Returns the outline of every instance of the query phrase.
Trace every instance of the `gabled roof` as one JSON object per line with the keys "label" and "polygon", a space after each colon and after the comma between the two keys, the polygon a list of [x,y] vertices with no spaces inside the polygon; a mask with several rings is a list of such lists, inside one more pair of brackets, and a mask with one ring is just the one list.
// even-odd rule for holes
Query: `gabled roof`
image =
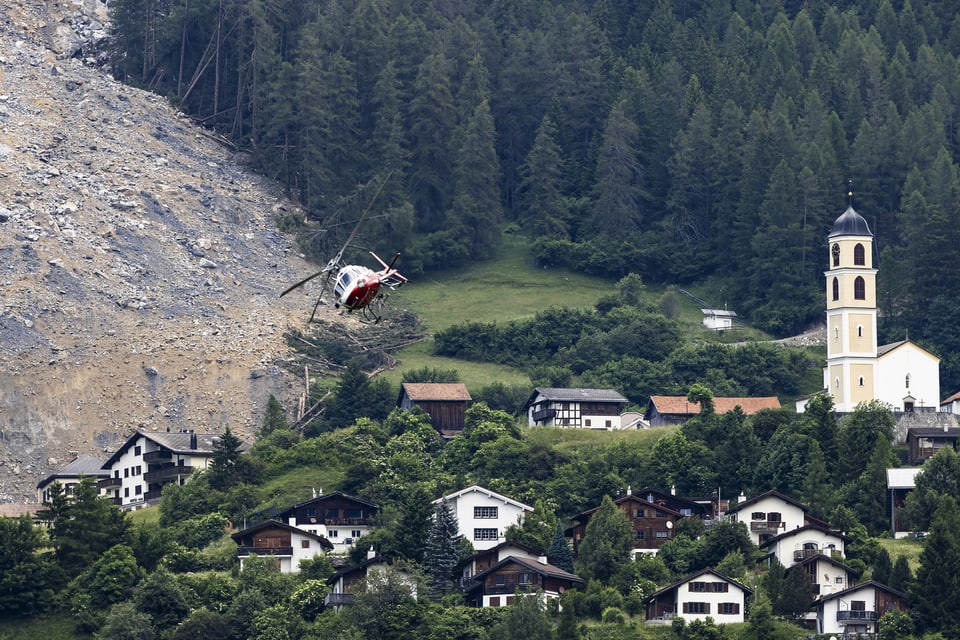
{"label": "gabled roof", "polygon": [[584,583],[583,579],[576,575],[553,565],[515,556],[509,556],[485,570],[476,574],[472,578],[478,582],[472,586],[470,590],[481,587],[484,577],[499,570],[503,567],[510,564],[518,564],[542,576],[567,580],[571,582]]}
{"label": "gabled roof", "polygon": [[520,502],[498,493],[492,491],[478,485],[473,485],[456,492],[446,495],[432,501],[432,504],[439,504],[444,500],[452,500],[469,493],[476,492],[486,495],[490,498],[512,505],[525,511],[533,511],[533,507]]}
{"label": "gabled roof", "polygon": [[515,541],[505,541],[487,549],[476,552],[459,563],[460,566],[465,565],[482,556],[495,555],[499,556],[500,551],[509,548],[515,548],[537,557],[544,555],[539,553],[531,547]]}
{"label": "gabled roof", "polygon": [[953,403],[956,400],[960,399],[960,390],[940,402],[941,405]]}
{"label": "gabled roof", "polygon": [[960,427],[949,427],[945,429],[938,427],[912,427],[907,430],[907,439],[914,437],[949,439],[957,439],[960,435]]}
{"label": "gabled roof", "polygon": [[109,476],[109,471],[103,468],[103,460],[94,456],[86,454],[82,454],[74,460],[38,483],[37,487],[41,488],[61,478],[76,478],[82,476],[88,476],[94,478],[100,478]]}
{"label": "gabled roof", "polygon": [[877,357],[879,358],[905,345],[910,345],[928,355],[939,362],[940,358],[909,339],[903,340],[883,345],[878,345],[877,350]]}
{"label": "gabled roof", "polygon": [[825,561],[848,572],[855,577],[859,577],[861,572],[826,554],[822,553],[810,556],[793,565],[785,570],[787,572],[798,566],[806,566],[817,561]]}
{"label": "gabled roof", "polygon": [[817,601],[817,604],[833,599],[846,596],[854,592],[870,587],[884,591],[890,594],[905,600],[909,599],[909,595],[882,584],[873,580],[869,580],[862,583],[857,584],[840,591],[824,596]]}
{"label": "gabled roof", "polygon": [[707,568],[700,571],[673,583],[657,591],[644,599],[643,602],[648,603],[663,594],[673,590],[686,583],[707,574],[711,574],[741,589],[748,596],[753,594],[753,590],[739,582],[721,574],[712,568]]}
{"label": "gabled roof", "polygon": [[547,388],[537,387],[533,392],[523,408],[528,408],[539,398],[549,401],[564,402],[597,402],[614,403],[626,405],[630,401],[614,389],[574,388]]}
{"label": "gabled roof", "polygon": [[[746,415],[752,415],[764,409],[781,409],[779,399],[775,396],[769,397],[717,397],[713,398],[715,414],[723,414],[733,410],[735,406],[740,406]],[[684,396],[650,396],[645,416],[650,417],[654,405],[660,414],[684,415],[691,416],[699,414],[701,409],[699,403],[690,401]]]}
{"label": "gabled roof", "polygon": [[471,401],[472,399],[465,385],[460,383],[401,383],[401,399],[404,393],[413,401]]}
{"label": "gabled roof", "polygon": [[716,317],[729,317],[733,318],[737,316],[736,312],[732,311],[715,309],[701,309],[701,311],[704,315],[708,315]]}
{"label": "gabled roof", "polygon": [[809,508],[798,501],[775,490],[771,490],[764,493],[760,494],[728,508],[726,513],[735,513],[764,499],[770,497],[776,497],[791,505],[795,506],[806,512]]}
{"label": "gabled roof", "polygon": [[650,487],[645,487],[641,489],[633,491],[632,494],[648,500],[651,495],[664,498],[672,502],[677,502],[689,505],[692,508],[703,510],[707,508],[705,504],[689,498],[677,496],[670,492]]}
{"label": "gabled roof", "polygon": [[[223,434],[203,434],[192,432],[147,432],[139,431],[134,434],[108,459],[101,465],[105,469],[109,469],[140,437],[153,442],[164,449],[170,450],[174,454],[202,456],[212,456],[215,452],[216,445]],[[241,450],[249,450],[249,444],[242,442]],[[190,447],[194,437],[195,437],[196,447]]]}
{"label": "gabled roof", "polygon": [[[674,510],[647,500],[635,494],[631,494],[614,500],[614,504],[618,506],[626,502],[634,502],[646,505],[659,511],[662,511],[677,518],[684,517],[680,512]],[[582,520],[590,516],[602,507],[598,506],[575,515],[572,519],[577,521]]]}
{"label": "gabled roof", "polygon": [[336,583],[340,578],[358,572],[364,572],[369,567],[374,565],[383,564],[392,565],[393,560],[378,555],[371,558],[367,558],[358,564],[343,568],[337,571],[327,578],[326,582],[332,585]]}
{"label": "gabled roof", "polygon": [[264,529],[271,528],[277,528],[285,530],[303,537],[309,538],[318,541],[322,547],[328,550],[333,550],[333,545],[326,537],[303,530],[276,520],[266,520],[231,535],[231,537],[237,544],[241,543],[243,537]]}
{"label": "gabled roof", "polygon": [[767,540],[758,546],[761,548],[771,546],[783,540],[800,534],[807,531],[814,530],[839,539],[846,543],[852,539],[841,532],[819,524],[809,522],[802,526],[785,532]]}
{"label": "gabled roof", "polygon": [[282,516],[302,507],[312,504],[318,504],[336,498],[341,498],[347,501],[354,502],[365,506],[372,510],[378,510],[380,505],[338,491],[327,494],[322,494],[284,509],[277,512],[277,515]]}

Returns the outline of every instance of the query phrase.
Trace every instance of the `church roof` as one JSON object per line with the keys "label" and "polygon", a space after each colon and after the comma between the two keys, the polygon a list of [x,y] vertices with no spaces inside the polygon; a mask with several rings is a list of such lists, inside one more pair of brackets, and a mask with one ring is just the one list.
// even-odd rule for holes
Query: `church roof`
{"label": "church roof", "polygon": [[837,218],[828,237],[851,235],[868,236],[874,236],[869,228],[867,221],[850,206],[846,210],[841,216]]}

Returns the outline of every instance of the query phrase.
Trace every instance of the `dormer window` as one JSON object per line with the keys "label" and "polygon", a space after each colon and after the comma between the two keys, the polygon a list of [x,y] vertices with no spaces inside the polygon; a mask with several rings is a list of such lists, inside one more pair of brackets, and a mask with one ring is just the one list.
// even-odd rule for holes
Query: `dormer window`
{"label": "dormer window", "polygon": [[865,250],[862,244],[859,243],[854,246],[854,264],[860,266],[865,266]]}
{"label": "dormer window", "polygon": [[832,248],[832,253],[833,267],[839,267],[840,263],[840,249],[839,244],[834,244]]}

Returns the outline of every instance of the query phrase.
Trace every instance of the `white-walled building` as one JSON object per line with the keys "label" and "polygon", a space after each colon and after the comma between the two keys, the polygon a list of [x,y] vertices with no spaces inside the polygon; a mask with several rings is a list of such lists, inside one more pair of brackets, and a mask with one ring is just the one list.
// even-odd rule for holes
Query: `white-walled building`
{"label": "white-walled building", "polygon": [[55,483],[60,483],[66,495],[71,495],[74,489],[83,477],[89,477],[96,482],[109,476],[110,472],[102,468],[104,460],[87,454],[82,454],[60,469],[39,482],[37,486],[37,500],[39,505],[48,501],[50,497],[50,488]]}
{"label": "white-walled building", "polygon": [[280,511],[275,518],[301,530],[323,537],[330,542],[334,553],[347,553],[359,539],[368,534],[375,523],[375,518],[379,511],[379,506],[368,501],[337,491],[329,494],[322,494],[309,500]]}
{"label": "white-walled building", "polygon": [[549,426],[578,428],[616,430],[621,428],[621,414],[630,401],[613,389],[565,388],[543,388],[537,387],[524,406],[528,419],[528,426]]}
{"label": "white-walled building", "polygon": [[674,618],[681,617],[688,623],[694,620],[705,621],[709,616],[717,624],[740,623],[745,621],[746,602],[754,592],[747,587],[710,569],[705,569],[697,573],[662,589],[644,599],[646,607],[646,619],[648,624],[659,624],[670,623]]}
{"label": "white-walled building", "polygon": [[874,634],[878,632],[878,621],[883,614],[892,610],[906,611],[908,598],[905,594],[873,581],[868,581],[823,597],[816,601],[815,606],[817,621],[817,632],[821,634]]}
{"label": "white-walled building", "polygon": [[460,534],[473,545],[474,549],[478,551],[489,549],[503,542],[506,528],[511,525],[518,524],[526,514],[533,511],[533,507],[479,486],[474,485],[432,501],[436,505],[446,501],[457,519]]}
{"label": "white-walled building", "polygon": [[216,450],[221,435],[215,434],[200,434],[193,432],[138,432],[129,438],[102,466],[110,474],[97,483],[102,495],[111,499],[115,505],[125,509],[135,509],[160,498],[163,486],[170,483],[184,484],[191,473],[206,470]]}
{"label": "white-walled building", "polygon": [[728,508],[725,516],[733,522],[741,521],[746,524],[752,540],[758,546],[788,531],[803,527],[807,522],[807,507],[795,500],[777,491],[769,491],[747,500],[743,494],[738,498],[738,503]]}
{"label": "white-walled building", "polygon": [[238,555],[241,571],[245,561],[252,555],[274,557],[281,573],[299,573],[301,561],[323,554],[332,549],[332,545],[326,538],[299,529],[293,526],[274,520],[268,520],[236,533],[231,536],[238,546]]}
{"label": "white-walled building", "polygon": [[821,525],[808,523],[800,527],[788,530],[783,533],[760,544],[760,548],[767,553],[772,553],[784,567],[789,567],[810,557],[821,554],[840,559],[845,557],[845,543],[848,539],[845,535]]}

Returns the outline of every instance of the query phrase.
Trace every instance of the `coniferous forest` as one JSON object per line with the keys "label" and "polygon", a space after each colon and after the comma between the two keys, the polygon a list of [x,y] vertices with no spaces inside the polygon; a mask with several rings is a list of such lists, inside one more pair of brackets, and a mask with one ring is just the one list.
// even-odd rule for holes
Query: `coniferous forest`
{"label": "coniferous forest", "polygon": [[822,319],[823,245],[831,223],[851,202],[876,235],[882,341],[911,336],[941,356],[946,389],[960,384],[960,312],[945,286],[960,268],[957,214],[960,101],[960,7],[944,0],[788,1],[483,0],[478,2],[353,0],[118,0],[110,4],[116,39],[113,72],[121,80],[162,93],[199,121],[250,153],[258,169],[279,181],[305,212],[284,223],[300,230],[306,252],[324,261],[334,253],[377,188],[387,181],[364,235],[369,247],[404,252],[404,269],[414,274],[487,258],[505,229],[528,233],[538,262],[616,278],[635,271],[647,282],[679,284],[710,280],[726,302],[759,328],[782,337]]}

